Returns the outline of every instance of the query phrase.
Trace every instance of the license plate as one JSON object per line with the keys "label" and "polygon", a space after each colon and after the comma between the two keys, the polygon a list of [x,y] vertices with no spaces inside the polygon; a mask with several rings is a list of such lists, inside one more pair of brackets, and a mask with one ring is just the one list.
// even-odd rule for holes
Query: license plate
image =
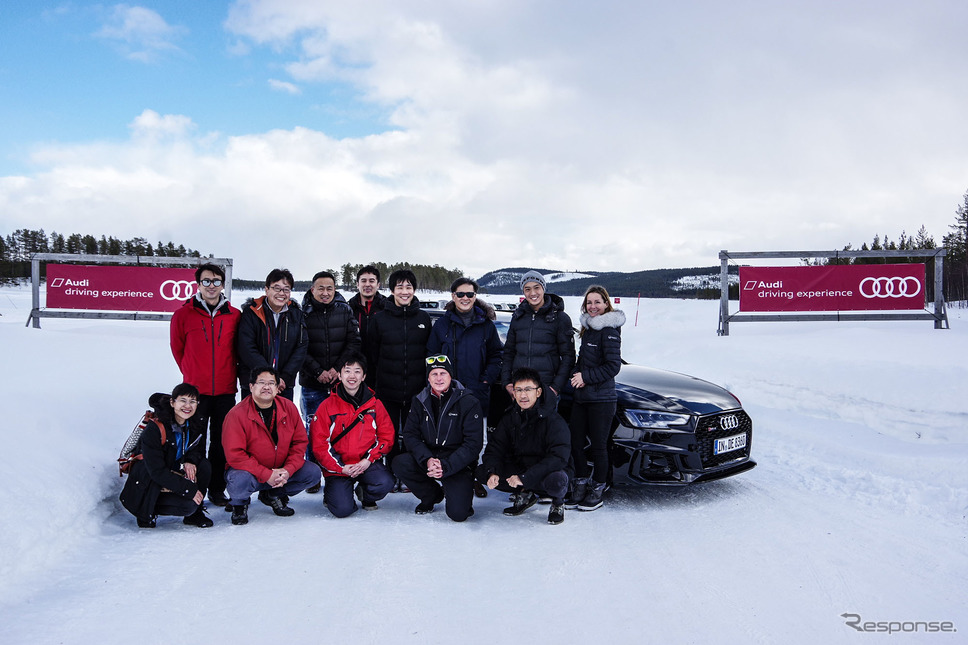
{"label": "license plate", "polygon": [[745,448],[747,444],[747,435],[745,433],[718,439],[716,440],[714,446],[714,454],[717,455]]}

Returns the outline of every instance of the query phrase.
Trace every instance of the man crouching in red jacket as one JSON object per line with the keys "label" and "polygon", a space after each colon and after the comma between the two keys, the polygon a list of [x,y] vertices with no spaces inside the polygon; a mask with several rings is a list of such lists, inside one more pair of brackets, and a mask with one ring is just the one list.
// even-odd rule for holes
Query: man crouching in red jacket
{"label": "man crouching in red jacket", "polygon": [[394,444],[394,427],[384,406],[364,383],[366,372],[366,360],[360,353],[351,353],[341,364],[339,374],[340,383],[320,405],[311,424],[314,454],[325,472],[324,504],[335,517],[346,517],[356,511],[357,506],[353,498],[354,485],[358,482],[356,494],[365,510],[376,510],[377,501],[384,498],[394,485],[394,479],[381,460]]}
{"label": "man crouching in red jacket", "polygon": [[279,397],[279,375],[274,369],[267,367],[253,368],[249,382],[250,396],[246,397],[227,414],[223,426],[222,440],[227,462],[226,489],[232,508],[232,523],[238,525],[248,523],[247,510],[251,494],[259,490],[258,500],[271,507],[277,516],[291,516],[295,511],[287,506],[288,498],[320,482],[321,472],[317,465],[305,461],[308,439],[298,408],[285,397]]}

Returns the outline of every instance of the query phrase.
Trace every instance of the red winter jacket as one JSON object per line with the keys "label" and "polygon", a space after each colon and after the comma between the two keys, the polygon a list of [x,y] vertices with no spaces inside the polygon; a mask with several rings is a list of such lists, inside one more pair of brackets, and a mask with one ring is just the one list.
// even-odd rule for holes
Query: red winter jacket
{"label": "red winter jacket", "polygon": [[[364,385],[365,390],[364,401],[358,409],[338,393],[344,389],[340,386],[322,402],[311,425],[314,453],[326,476],[343,476],[342,469],[344,465],[352,465],[365,458],[373,462],[385,456],[394,444],[395,431],[392,423],[382,403],[374,396],[372,391]],[[354,422],[361,412],[365,419],[358,423],[333,446],[330,442],[337,438],[345,428]]]}
{"label": "red winter jacket", "polygon": [[202,395],[234,394],[237,390],[236,383],[237,366],[235,339],[241,311],[232,306],[227,300],[222,302],[216,311],[215,317],[211,316],[196,296],[185,302],[172,316],[170,328],[170,343],[172,353],[182,373],[184,381],[197,387]]}
{"label": "red winter jacket", "polygon": [[224,420],[222,430],[222,442],[228,467],[252,473],[261,484],[269,479],[273,468],[285,468],[291,476],[304,465],[308,441],[306,430],[297,407],[289,400],[281,396],[275,396],[275,421],[279,444],[273,443],[272,436],[250,395],[230,410]]}

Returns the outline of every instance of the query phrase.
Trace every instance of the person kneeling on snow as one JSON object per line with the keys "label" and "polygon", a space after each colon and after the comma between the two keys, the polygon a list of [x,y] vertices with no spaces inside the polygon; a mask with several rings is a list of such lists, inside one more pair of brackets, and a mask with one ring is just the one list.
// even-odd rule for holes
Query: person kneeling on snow
{"label": "person kneeling on snow", "polygon": [[251,394],[245,398],[227,414],[223,426],[222,440],[227,462],[226,487],[232,511],[232,523],[240,526],[248,521],[247,511],[251,493],[258,491],[258,501],[271,507],[277,516],[292,516],[295,511],[287,505],[289,497],[319,483],[321,478],[320,467],[305,459],[308,442],[306,431],[298,409],[289,399],[279,395],[279,374],[270,367],[257,367],[251,371],[249,387]]}
{"label": "person kneeling on snow", "polygon": [[205,515],[202,504],[211,476],[211,466],[205,458],[201,430],[192,422],[198,403],[199,391],[193,385],[182,383],[174,388],[171,394],[155,393],[149,399],[149,405],[155,410],[155,419],[148,420],[141,435],[140,446],[142,458],[134,461],[120,496],[121,504],[137,518],[138,527],[154,529],[158,515],[183,516],[185,524],[206,528],[213,525],[212,520]]}
{"label": "person kneeling on snow", "polygon": [[515,404],[502,418],[495,429],[488,434],[488,442],[476,474],[478,481],[489,488],[514,493],[513,506],[506,508],[503,514],[511,516],[521,515],[537,501],[538,495],[551,497],[552,502],[548,518],[550,524],[560,524],[564,518],[564,499],[568,489],[571,447],[569,426],[554,409],[554,403],[543,400],[541,380],[537,370],[525,367],[515,370],[510,379]]}
{"label": "person kneeling on snow", "polygon": [[420,501],[414,512],[418,514],[431,514],[435,505],[446,499],[445,513],[451,520],[462,522],[473,514],[474,469],[483,444],[483,414],[477,398],[454,379],[454,368],[449,358],[443,354],[427,357],[428,386],[415,396],[402,435],[407,452],[399,454],[393,461],[392,470],[411,490]]}
{"label": "person kneeling on snow", "polygon": [[324,504],[336,518],[348,517],[358,509],[352,495],[356,486],[356,494],[365,510],[377,510],[377,501],[384,498],[394,486],[393,477],[381,460],[394,444],[395,433],[391,419],[383,405],[365,384],[367,361],[361,353],[350,353],[339,366],[339,384],[320,405],[311,424],[312,443],[315,456],[325,472]]}

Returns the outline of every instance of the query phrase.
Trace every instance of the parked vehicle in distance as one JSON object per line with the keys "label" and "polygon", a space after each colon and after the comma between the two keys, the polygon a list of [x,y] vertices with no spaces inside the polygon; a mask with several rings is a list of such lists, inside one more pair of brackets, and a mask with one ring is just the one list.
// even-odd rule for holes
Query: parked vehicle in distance
{"label": "parked vehicle in distance", "polygon": [[[630,364],[624,361],[616,380],[618,403],[609,444],[611,483],[627,483],[680,486],[725,478],[753,469],[757,463],[750,458],[752,443],[752,421],[737,397],[722,387],[688,375]],[[493,427],[510,403],[510,398],[500,384],[494,384],[487,424]],[[495,324],[504,342],[511,316],[511,311],[497,310]],[[559,412],[568,420],[571,408],[570,392],[564,391],[559,404]],[[445,312],[441,309],[429,309],[428,313],[434,321]]]}

